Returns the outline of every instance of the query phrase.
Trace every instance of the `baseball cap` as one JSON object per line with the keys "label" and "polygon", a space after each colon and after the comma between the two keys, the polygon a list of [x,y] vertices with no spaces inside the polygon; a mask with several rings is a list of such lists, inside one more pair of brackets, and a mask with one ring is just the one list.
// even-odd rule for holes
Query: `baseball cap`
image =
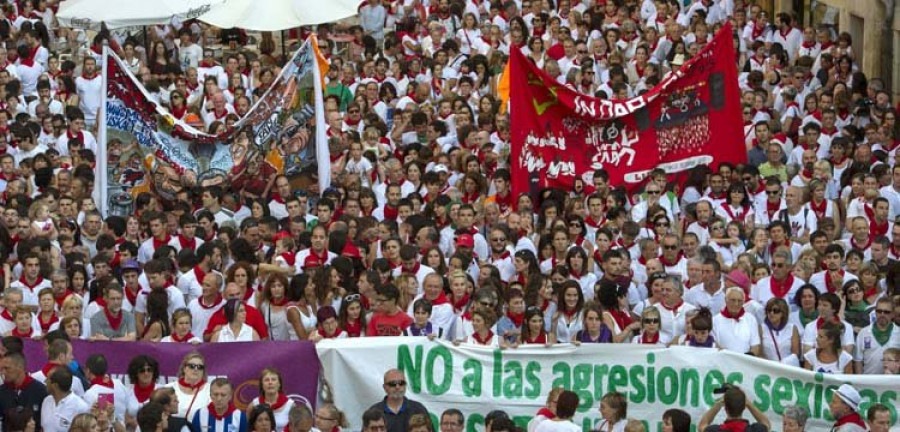
{"label": "baseball cap", "polygon": [[457,247],[463,247],[474,248],[474,239],[472,235],[468,234],[462,234],[456,237],[456,243],[455,243]]}

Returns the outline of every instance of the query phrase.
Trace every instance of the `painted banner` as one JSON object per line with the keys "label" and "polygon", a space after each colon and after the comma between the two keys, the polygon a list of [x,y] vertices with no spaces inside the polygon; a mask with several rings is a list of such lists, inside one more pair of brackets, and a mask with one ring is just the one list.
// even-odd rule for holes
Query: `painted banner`
{"label": "painted banner", "polygon": [[[241,409],[245,409],[253,399],[259,395],[259,374],[264,367],[274,367],[282,372],[285,393],[297,402],[305,401],[315,407],[320,365],[312,342],[248,342],[200,344],[196,346],[174,343],[128,342],[97,342],[73,341],[75,359],[84,367],[85,361],[91,354],[100,353],[106,357],[110,374],[128,384],[128,364],[137,355],[148,355],[156,359],[160,366],[160,385],[178,380],[178,366],[186,354],[197,351],[206,358],[207,373],[211,379],[215,377],[228,377],[234,388],[234,404]],[[26,340],[25,351],[28,371],[40,370],[46,362],[46,351],[41,341]]]}
{"label": "painted banner", "polygon": [[210,135],[174,118],[166,108],[155,101],[122,61],[107,48],[103,74],[106,84],[105,100],[101,107],[98,165],[98,184],[107,186],[96,195],[103,214],[130,215],[134,198],[141,192],[154,192],[166,209],[180,190],[197,186],[206,186],[226,183],[232,170],[236,173],[249,166],[258,167],[259,172],[272,171],[294,177],[304,172],[318,174],[320,190],[330,185],[330,165],[322,95],[322,68],[328,65],[318,52],[314,39],[308,39],[284,66],[267,91],[236,124],[217,135]]}
{"label": "painted banner", "polygon": [[[628,395],[628,417],[644,421],[648,431],[661,430],[661,413],[670,408],[684,409],[697,421],[719,396],[712,393],[725,382],[739,385],[758,408],[767,414],[775,429],[780,430],[781,414],[786,406],[796,404],[807,408],[811,416],[806,430],[827,430],[833,422],[828,411],[828,402],[839,385],[848,381],[861,391],[863,412],[873,403],[879,402],[891,408],[893,421],[897,420],[898,394],[900,390],[900,377],[853,375],[825,375],[774,362],[725,351],[687,347],[651,348],[635,345],[586,344],[579,347],[565,344],[550,348],[538,347],[501,350],[465,345],[457,346],[441,341],[429,341],[423,337],[328,340],[316,345],[323,368],[323,379],[334,389],[353,389],[349,391],[335,391],[335,404],[348,414],[354,431],[360,429],[361,413],[384,397],[382,374],[393,367],[405,372],[408,397],[423,403],[430,410],[435,423],[440,413],[449,408],[459,408],[466,415],[466,431],[483,431],[484,415],[495,409],[506,410],[522,428],[544,404],[551,388],[560,386],[577,392],[581,402],[574,421],[588,431],[596,428],[600,419],[599,407],[602,396],[612,390]],[[723,411],[717,421],[725,419]]]}
{"label": "painted banner", "polygon": [[610,184],[635,189],[655,167],[663,168],[674,180],[674,175],[700,165],[708,165],[715,169],[720,162],[742,163],[746,161],[736,63],[730,24],[726,23],[709,44],[679,69],[663,78],[660,84],[643,94],[627,100],[602,100],[583,94],[560,84],[530,61],[518,50],[511,50],[510,94],[512,191],[515,196],[526,191],[534,196],[542,189],[551,187],[572,190],[575,180],[580,178],[591,188],[594,169],[604,168],[610,175]]}

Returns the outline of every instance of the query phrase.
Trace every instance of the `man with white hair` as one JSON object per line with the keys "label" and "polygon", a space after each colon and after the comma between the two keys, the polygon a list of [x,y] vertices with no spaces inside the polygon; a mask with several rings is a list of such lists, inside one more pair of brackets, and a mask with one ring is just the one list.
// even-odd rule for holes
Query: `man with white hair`
{"label": "man with white hair", "polygon": [[726,290],[726,306],[713,319],[713,325],[712,336],[722,348],[740,353],[748,353],[755,356],[760,356],[760,336],[758,328],[758,322],[752,314],[746,314],[744,309],[745,297],[744,291],[738,287],[731,287]]}

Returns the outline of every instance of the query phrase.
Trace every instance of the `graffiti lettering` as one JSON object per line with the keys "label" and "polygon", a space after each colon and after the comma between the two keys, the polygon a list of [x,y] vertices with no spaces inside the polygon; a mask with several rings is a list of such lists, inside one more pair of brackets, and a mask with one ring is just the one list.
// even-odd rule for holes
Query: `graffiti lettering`
{"label": "graffiti lettering", "polygon": [[564,137],[549,136],[551,137],[537,137],[529,135],[526,139],[526,145],[539,148],[550,147],[556,148],[565,152],[566,148],[565,139]]}
{"label": "graffiti lettering", "polygon": [[143,119],[140,113],[121,104],[112,102],[107,104],[107,120],[108,128],[114,129],[133,134],[136,140],[143,146],[151,146],[153,141],[152,134],[155,125],[148,125]]}

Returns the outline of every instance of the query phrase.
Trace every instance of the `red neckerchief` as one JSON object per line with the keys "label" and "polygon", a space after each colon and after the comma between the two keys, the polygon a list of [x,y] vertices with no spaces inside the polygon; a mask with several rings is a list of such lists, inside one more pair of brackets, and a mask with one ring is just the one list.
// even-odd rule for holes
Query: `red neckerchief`
{"label": "red neckerchief", "polygon": [[110,327],[114,331],[118,331],[122,323],[124,315],[120,309],[118,317],[113,316],[111,312],[109,311],[108,307],[104,307],[103,311],[109,323]]}
{"label": "red neckerchief", "polygon": [[198,266],[194,266],[193,270],[192,270],[197,282],[202,285],[204,279],[207,274],[205,271]]}
{"label": "red neckerchief", "polygon": [[[816,329],[820,329],[826,322],[825,318],[820,317],[816,319]],[[831,323],[836,324],[841,324],[840,320],[836,315],[831,321]]]}
{"label": "red neckerchief", "polygon": [[674,261],[670,261],[666,258],[664,254],[659,256],[658,258],[662,264],[666,267],[672,267],[677,266],[683,257],[683,252],[679,250]]}
{"label": "red neckerchief", "polygon": [[362,333],[362,326],[361,322],[358,318],[355,322],[348,321],[344,326],[344,330],[347,334],[348,337],[360,337]]}
{"label": "red neckerchief", "polygon": [[179,378],[178,383],[181,386],[195,391],[200,389],[201,388],[205,385],[206,381],[204,380],[199,381],[197,384],[192,385],[187,383],[183,378]]}
{"label": "red neckerchief", "polygon": [[43,366],[42,370],[41,370],[44,375],[45,378],[49,376],[53,369],[57,367],[64,367],[66,366],[62,365],[53,362],[49,362]]}
{"label": "red neckerchief", "polygon": [[841,165],[848,160],[847,156],[843,156],[842,158],[838,160],[834,160],[834,158],[831,159],[832,164],[836,167]]}
{"label": "red neckerchief", "polygon": [[[831,271],[827,270],[826,270],[824,275],[826,287],[828,292],[833,293],[835,292],[837,288],[832,286],[832,282]],[[845,272],[843,269],[840,269],[839,272],[842,277],[844,276]]]}
{"label": "red neckerchief", "polygon": [[717,194],[711,191],[708,195],[709,198],[717,200],[722,200],[726,198],[726,193],[727,192],[723,191]]}
{"label": "red neckerchief", "polygon": [[18,391],[23,391],[30,384],[35,380],[28,374],[25,374],[22,383],[16,384],[12,382],[7,381],[3,383],[13,390]]}
{"label": "red neckerchief", "polygon": [[194,338],[194,336],[190,331],[187,333],[182,337],[177,335],[177,333],[172,333],[170,338],[174,341],[172,342],[181,343],[185,343]]}
{"label": "red neckerchief", "polygon": [[210,414],[217,421],[221,421],[226,417],[232,414],[236,409],[235,405],[231,401],[229,404],[225,412],[220,415],[216,410],[212,401],[207,407]]}
{"label": "red neckerchief", "polygon": [[740,212],[736,214],[736,211],[732,209],[731,205],[726,203],[722,203],[721,206],[729,216],[732,220],[743,221],[749,209],[749,205],[746,205],[739,207]]}
{"label": "red neckerchief", "polygon": [[733,319],[737,322],[739,322],[741,317],[743,317],[745,313],[745,309],[741,308],[737,315],[732,315],[726,306],[721,312],[722,316],[727,317],[725,318]]}
{"label": "red neckerchief", "polygon": [[[182,249],[187,249],[196,250],[196,237],[190,238],[192,239],[187,239],[180,234],[177,237],[179,244]],[[197,281],[202,283],[202,278]]]}
{"label": "red neckerchief", "polygon": [[489,345],[492,341],[494,335],[492,331],[488,330],[487,334],[483,339],[477,332],[473,332],[472,337],[478,345]]}
{"label": "red neckerchief", "polygon": [[464,194],[462,198],[461,199],[464,204],[470,204],[474,203],[478,201],[480,197],[480,194],[477,190],[476,192]]}
{"label": "red neckerchief", "polygon": [[27,287],[32,291],[39,285],[43,282],[43,278],[39,275],[36,279],[34,283],[28,283],[24,274],[20,277],[19,282]]}
{"label": "red neckerchief", "polygon": [[198,65],[199,67],[206,68],[210,68],[214,67],[218,65],[218,64],[214,59],[213,61],[201,60]]}
{"label": "red neckerchief", "polygon": [[664,309],[668,310],[674,314],[677,315],[678,311],[684,303],[683,299],[675,305],[671,307],[667,306],[664,302],[660,302],[659,305],[661,305]]}
{"label": "red neckerchief", "polygon": [[574,317],[578,311],[574,310],[562,310],[564,316],[566,317],[567,321],[571,323]]}
{"label": "red neckerchief", "polygon": [[500,254],[495,258],[492,260],[495,262],[503,260],[510,257],[511,255],[510,251],[509,250],[505,250],[504,252]]}
{"label": "red neckerchief", "polygon": [[552,419],[556,418],[556,416],[552,411],[545,407],[542,407],[536,414],[536,416],[543,416],[548,419]]}
{"label": "red neckerchief", "polygon": [[841,426],[845,424],[855,424],[865,429],[866,426],[860,415],[856,412],[853,412],[847,415],[846,415],[837,421],[834,425],[835,430]]}
{"label": "red neckerchief", "polygon": [[133,391],[136,398],[139,403],[142,403],[148,400],[155,389],[155,383],[152,382],[145,386],[140,385],[140,383],[136,383],[133,387]]}
{"label": "red neckerchief", "polygon": [[792,248],[792,244],[790,240],[788,239],[787,238],[783,244],[777,244],[773,241],[768,247],[768,251],[771,257],[773,255],[776,249],[780,246],[783,246],[787,247],[790,251]]}
{"label": "red neckerchief", "polygon": [[436,306],[444,304],[449,304],[449,301],[446,295],[443,291],[441,291],[436,299],[432,300],[431,299],[432,306]]}
{"label": "red neckerchief", "polygon": [[517,328],[519,328],[523,325],[525,315],[524,312],[519,314],[515,314],[509,311],[507,311],[506,315],[513,323]]}
{"label": "red neckerchief", "polygon": [[157,240],[156,237],[151,237],[153,249],[155,250],[162,246],[166,245],[171,241],[171,237],[167,234],[163,240]]}
{"label": "red neckerchief", "polygon": [[451,299],[450,302],[452,303],[454,310],[455,313],[458,313],[462,311],[467,305],[469,301],[469,295],[467,292],[460,300],[456,301],[455,301]]}
{"label": "red neckerchief", "polygon": [[91,386],[97,385],[109,388],[110,389],[114,389],[114,383],[108,375],[104,375],[99,377],[96,377],[90,381]]}
{"label": "red neckerchief", "polygon": [[383,208],[383,213],[384,219],[395,220],[397,219],[399,213],[398,211],[398,207],[389,205],[390,204],[385,204]]}
{"label": "red neckerchief", "polygon": [[284,252],[280,254],[280,255],[290,267],[294,267],[296,260],[296,254],[293,252]]}
{"label": "red neckerchief", "polygon": [[790,272],[784,281],[778,282],[774,276],[774,275],[770,277],[770,288],[774,296],[778,298],[784,298],[788,293],[792,287],[794,282],[794,276]]}
{"label": "red neckerchief", "polygon": [[98,306],[105,309],[106,307],[107,309],[107,303],[105,299],[101,297],[94,301]]}
{"label": "red neckerchief", "polygon": [[336,329],[334,333],[330,335],[327,335],[324,331],[324,330],[320,328],[321,329],[317,329],[317,332],[322,338],[327,339],[333,339],[337,337],[340,333],[340,329]]}
{"label": "red neckerchief", "polygon": [[814,211],[815,214],[818,219],[824,218],[827,207],[828,200],[823,200],[820,204],[816,204],[815,200],[810,200],[809,204],[810,208]]}
{"label": "red neckerchief", "polygon": [[61,309],[63,303],[72,293],[73,295],[73,291],[69,289],[67,289],[62,296],[58,296],[54,295],[54,299],[56,303],[58,308]]}
{"label": "red neckerchief", "polygon": [[187,111],[187,106],[183,106],[179,108],[175,107],[171,107],[170,111],[176,119],[183,119]]}
{"label": "red neckerchief", "polygon": [[801,45],[804,48],[810,49],[816,46],[817,42],[815,41],[803,41]]}
{"label": "red neckerchief", "polygon": [[48,333],[52,324],[58,322],[59,319],[56,313],[51,313],[49,320],[44,321],[43,317],[43,313],[38,313],[37,318],[43,334]]}
{"label": "red neckerchief", "polygon": [[642,332],[640,339],[640,344],[656,344],[659,342],[660,334],[659,332],[656,332],[654,336],[649,338],[648,338],[646,333]]}
{"label": "red neckerchief", "polygon": [[766,200],[766,211],[769,219],[771,220],[775,213],[780,209],[781,205],[781,204],[780,200],[774,203],[770,202],[771,201]]}
{"label": "red neckerchief", "polygon": [[[543,330],[543,328],[542,328],[539,334],[535,337],[526,339],[526,342],[530,344],[546,344],[547,342],[547,338],[546,334]],[[524,318],[524,313],[523,316]]]}
{"label": "red neckerchief", "polygon": [[19,331],[18,327],[17,327],[12,330],[10,334],[17,337],[22,338],[30,338],[34,333],[34,329],[30,327],[27,333],[23,333]]}
{"label": "red neckerchief", "polygon": [[282,297],[281,299],[277,299],[271,298],[269,300],[270,305],[275,306],[282,307],[280,306],[285,306],[290,303],[290,301],[287,297],[283,296]]}
{"label": "red neckerchief", "polygon": [[[277,411],[281,408],[286,405],[289,399],[283,392],[279,392],[276,399],[275,403],[269,405],[272,411]],[[265,402],[263,399],[261,402]]]}
{"label": "red neckerchief", "polygon": [[126,297],[132,306],[136,305],[137,296],[140,290],[140,286],[138,284],[138,289],[137,291],[133,291],[129,288],[126,286],[124,290],[125,292]]}
{"label": "red neckerchief", "polygon": [[875,238],[879,236],[886,236],[888,230],[889,224],[887,220],[880,224],[878,223],[876,218],[870,218],[870,238]]}
{"label": "red neckerchief", "polygon": [[740,432],[744,432],[747,427],[748,427],[749,423],[747,420],[741,419],[729,419],[722,423],[719,427],[719,431]]}
{"label": "red neckerchief", "polygon": [[853,237],[850,238],[849,243],[852,249],[863,251],[867,250],[870,246],[873,240],[871,236],[867,238],[867,241],[865,245],[861,247],[858,245]]}
{"label": "red neckerchief", "polygon": [[421,265],[420,262],[416,262],[416,263],[413,269],[408,269],[404,267],[401,268],[401,273],[404,274],[416,275],[420,269]]}

